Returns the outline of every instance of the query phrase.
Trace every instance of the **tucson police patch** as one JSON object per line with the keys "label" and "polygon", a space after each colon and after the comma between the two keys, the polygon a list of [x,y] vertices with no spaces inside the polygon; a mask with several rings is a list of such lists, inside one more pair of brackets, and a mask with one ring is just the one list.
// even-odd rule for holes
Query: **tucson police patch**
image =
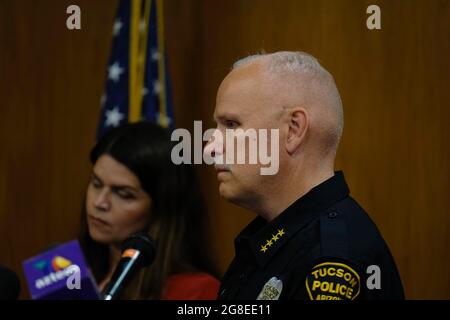
{"label": "tucson police patch", "polygon": [[353,269],[344,263],[330,262],[325,262],[317,265],[313,268],[306,278],[306,289],[311,300],[353,300],[360,294],[360,277]]}

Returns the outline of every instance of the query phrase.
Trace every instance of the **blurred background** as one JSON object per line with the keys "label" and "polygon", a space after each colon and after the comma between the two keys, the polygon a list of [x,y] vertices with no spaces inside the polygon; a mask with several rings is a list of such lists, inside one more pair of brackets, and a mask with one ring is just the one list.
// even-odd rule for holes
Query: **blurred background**
{"label": "blurred background", "polygon": [[[192,130],[194,120],[202,120],[204,129],[213,127],[212,116],[217,88],[235,60],[257,51],[300,50],[313,54],[334,75],[344,103],[345,123],[343,138],[337,158],[336,168],[344,171],[352,194],[378,225],[396,260],[408,299],[450,299],[450,146],[450,0],[360,0],[170,0],[164,2],[164,37],[173,90],[175,126]],[[94,145],[112,40],[112,29],[118,2],[113,0],[0,0],[0,262],[19,273],[26,288],[20,263],[51,245],[76,238],[79,225],[82,202],[90,171],[88,153]],[[218,194],[216,178],[212,168],[199,164],[198,169],[210,212],[213,248],[220,271],[224,272],[234,254],[233,239],[255,214],[225,202]],[[373,3],[381,7],[381,30],[367,30],[367,7]],[[81,30],[68,30],[66,8],[74,3],[81,8]],[[29,298],[25,288],[20,297]]]}

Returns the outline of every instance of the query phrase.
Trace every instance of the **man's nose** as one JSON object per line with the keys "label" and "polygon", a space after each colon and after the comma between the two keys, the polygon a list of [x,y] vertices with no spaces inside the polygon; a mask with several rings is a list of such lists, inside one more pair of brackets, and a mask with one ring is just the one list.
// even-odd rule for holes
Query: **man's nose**
{"label": "man's nose", "polygon": [[209,139],[207,143],[204,148],[203,153],[204,151],[204,155],[210,155],[213,159],[215,156],[215,152],[214,141],[213,143],[212,139]]}
{"label": "man's nose", "polygon": [[215,129],[215,130],[208,141],[204,148],[204,154],[209,155],[213,158],[223,153],[223,141],[221,132],[217,129]]}
{"label": "man's nose", "polygon": [[110,202],[109,196],[109,192],[107,188],[105,188],[100,191],[100,192],[96,197],[94,201],[94,207],[101,211],[107,211],[109,210],[111,205]]}

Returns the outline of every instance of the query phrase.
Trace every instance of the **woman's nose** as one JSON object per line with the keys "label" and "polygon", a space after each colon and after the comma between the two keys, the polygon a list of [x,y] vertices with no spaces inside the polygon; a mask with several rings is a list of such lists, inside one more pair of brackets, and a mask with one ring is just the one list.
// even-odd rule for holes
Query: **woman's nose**
{"label": "woman's nose", "polygon": [[108,190],[105,188],[98,193],[94,201],[94,206],[98,209],[102,211],[106,211],[110,209],[110,205],[109,194]]}

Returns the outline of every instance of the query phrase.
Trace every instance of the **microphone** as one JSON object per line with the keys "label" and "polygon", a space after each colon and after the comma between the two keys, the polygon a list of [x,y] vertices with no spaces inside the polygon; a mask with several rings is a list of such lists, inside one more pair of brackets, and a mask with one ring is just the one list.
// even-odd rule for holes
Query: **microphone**
{"label": "microphone", "polygon": [[15,300],[18,298],[20,291],[20,282],[18,276],[11,270],[5,267],[0,266],[0,300]]}
{"label": "microphone", "polygon": [[32,299],[43,300],[98,300],[101,296],[96,284],[95,280],[86,262],[81,248],[77,240],[50,247],[46,251],[23,262],[23,267],[29,290]]}
{"label": "microphone", "polygon": [[112,276],[110,281],[104,291],[104,300],[113,300],[118,299],[122,291],[133,277],[140,269],[150,265],[154,261],[156,253],[156,246],[154,240],[149,237],[146,233],[141,232],[133,235],[124,241],[121,247],[122,251],[122,256]]}

